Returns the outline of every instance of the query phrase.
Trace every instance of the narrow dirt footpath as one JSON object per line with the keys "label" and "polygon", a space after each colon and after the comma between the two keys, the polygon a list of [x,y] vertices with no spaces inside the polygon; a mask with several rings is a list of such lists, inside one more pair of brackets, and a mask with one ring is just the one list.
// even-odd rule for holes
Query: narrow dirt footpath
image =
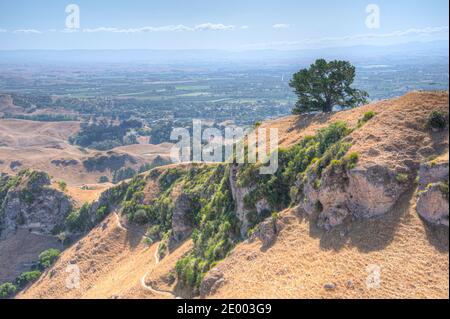
{"label": "narrow dirt footpath", "polygon": [[[143,289],[150,291],[155,294],[165,297],[174,298],[178,298],[176,295],[169,291],[161,290],[156,289],[146,283],[146,277],[150,274],[149,270],[141,279],[141,285]],[[160,262],[158,254],[159,246],[158,244],[157,250],[156,248],[154,256],[155,260],[155,264],[157,264]]]}
{"label": "narrow dirt footpath", "polygon": [[[172,298],[176,298],[178,297],[171,292],[169,291],[155,289],[150,285],[147,284],[146,281],[147,276],[150,274],[150,270],[149,272],[145,273],[143,277],[141,278],[140,283],[142,288],[160,296]],[[124,226],[121,222],[119,214],[115,211],[114,213],[116,220],[117,227],[121,229],[121,230],[128,231],[128,228]],[[154,254],[155,264],[157,264],[160,262],[158,254],[158,252],[159,244]]]}

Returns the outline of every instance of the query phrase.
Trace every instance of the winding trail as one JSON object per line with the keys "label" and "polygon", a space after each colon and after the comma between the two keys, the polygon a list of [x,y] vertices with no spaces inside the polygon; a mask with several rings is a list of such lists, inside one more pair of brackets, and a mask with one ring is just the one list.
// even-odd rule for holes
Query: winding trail
{"label": "winding trail", "polygon": [[[140,281],[141,285],[142,288],[151,292],[157,295],[177,299],[180,298],[171,292],[164,290],[159,290],[154,288],[150,285],[146,283],[146,277],[152,272],[150,271],[149,271],[142,277]],[[159,247],[159,243],[158,246],[155,250],[154,259],[155,257],[155,265],[157,265],[160,261],[158,254]]]}
{"label": "winding trail", "polygon": [[[147,276],[152,272],[150,271],[146,273],[141,277],[140,282],[142,288],[155,294],[160,296],[178,299],[179,297],[169,291],[155,289],[150,285],[146,283],[146,280]],[[114,213],[116,220],[116,224],[119,229],[126,231],[130,230],[122,224],[121,221],[119,214],[115,211]],[[155,261],[155,265],[157,265],[160,261],[158,253],[159,247],[159,243],[157,247],[155,250],[154,257]],[[144,235],[145,238],[149,238],[148,237]]]}
{"label": "winding trail", "polygon": [[117,227],[125,231],[128,231],[128,227],[127,229],[126,227],[122,225],[119,214],[116,212],[114,212],[115,218],[116,216],[116,221]]}

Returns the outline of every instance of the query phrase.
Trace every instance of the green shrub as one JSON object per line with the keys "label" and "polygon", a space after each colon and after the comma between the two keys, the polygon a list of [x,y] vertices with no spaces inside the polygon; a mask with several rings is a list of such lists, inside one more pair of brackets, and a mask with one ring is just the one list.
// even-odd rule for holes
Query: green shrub
{"label": "green shrub", "polygon": [[99,183],[107,183],[109,182],[109,178],[106,176],[101,176],[99,179]]}
{"label": "green shrub", "polygon": [[42,273],[38,270],[34,270],[34,271],[25,272],[18,276],[15,281],[17,287],[22,288],[23,288],[29,284],[34,282],[37,280],[38,280]]}
{"label": "green shrub", "polygon": [[374,117],[376,116],[376,112],[372,111],[367,111],[363,116],[358,122],[357,127],[358,125],[358,128],[362,127],[363,125],[369,121]]}
{"label": "green shrub", "polygon": [[355,152],[351,152],[353,153],[348,154],[344,159],[346,163],[346,165],[348,169],[352,169],[355,168],[357,163],[359,159],[359,154]]}
{"label": "green shrub", "polygon": [[256,227],[251,227],[253,228],[249,228],[247,232],[247,236],[248,238],[252,237],[256,230]]}
{"label": "green shrub", "polygon": [[277,221],[279,219],[279,215],[278,212],[273,212],[271,216],[272,216],[272,220],[275,221]]}
{"label": "green shrub", "polygon": [[314,203],[314,207],[315,211],[319,213],[323,211],[323,207],[322,203],[318,200]]}
{"label": "green shrub", "polygon": [[113,172],[112,183],[116,184],[127,179],[130,179],[134,177],[137,173],[133,168],[129,167],[125,168],[120,168],[120,169]]}
{"label": "green shrub", "polygon": [[159,258],[163,258],[165,256],[168,246],[167,247],[168,238],[163,238],[163,239],[158,246],[158,254]]}
{"label": "green shrub", "polygon": [[331,145],[336,143],[349,134],[351,131],[347,126],[346,122],[335,122],[330,125],[326,128],[319,130],[316,137],[319,144],[318,147],[319,154],[323,154]]}
{"label": "green shrub", "polygon": [[90,211],[90,205],[86,202],[78,211],[74,211],[69,214],[66,219],[66,223],[70,231],[75,232],[83,232],[87,231],[93,227],[93,224],[91,220]]}
{"label": "green shrub", "polygon": [[448,182],[443,182],[439,183],[439,186],[440,190],[444,196],[445,196],[448,201],[449,197],[449,187]]}
{"label": "green shrub", "polygon": [[362,119],[362,120],[366,122],[373,118],[376,114],[377,113],[373,111],[369,111],[365,113]]}
{"label": "green shrub", "polygon": [[136,223],[140,225],[144,225],[144,224],[148,223],[148,218],[145,210],[141,209],[140,209],[134,213],[133,220]]}
{"label": "green shrub", "polygon": [[0,299],[4,299],[12,297],[17,291],[17,287],[13,284],[8,282],[1,285],[0,286]]}
{"label": "green shrub", "polygon": [[294,186],[293,185],[290,189],[289,195],[291,199],[291,200],[295,200],[300,191],[298,187]]}
{"label": "green shrub", "polygon": [[67,183],[63,181],[58,181],[57,183],[60,190],[64,192],[67,190]]}
{"label": "green shrub", "polygon": [[399,183],[404,184],[408,182],[409,178],[408,174],[400,173],[399,172],[396,176],[396,181]]}
{"label": "green shrub", "polygon": [[48,249],[40,254],[39,257],[39,264],[41,268],[45,269],[50,267],[56,260],[59,256],[60,255],[60,251],[57,249]]}
{"label": "green shrub", "polygon": [[175,270],[171,270],[167,276],[167,280],[170,285],[174,284],[176,280],[176,273],[173,271]]}
{"label": "green shrub", "polygon": [[446,128],[447,122],[446,116],[443,112],[437,111],[432,111],[428,117],[427,122],[427,127],[433,129],[438,130],[442,130]]}
{"label": "green shrub", "polygon": [[148,245],[149,246],[153,244],[154,242],[154,240],[150,239],[152,238],[146,237],[144,239],[144,244]]}
{"label": "green shrub", "polygon": [[245,195],[243,200],[244,202],[244,208],[250,210],[255,209],[256,204],[259,199],[261,198],[261,193],[260,195],[258,189],[257,189],[250,192]]}
{"label": "green shrub", "polygon": [[159,181],[160,188],[164,191],[170,188],[184,173],[181,169],[173,168],[169,168],[171,169],[168,169],[160,176]]}
{"label": "green shrub", "polygon": [[104,218],[108,213],[108,208],[106,206],[102,206],[98,208],[96,212],[96,221],[100,221],[104,219]]}

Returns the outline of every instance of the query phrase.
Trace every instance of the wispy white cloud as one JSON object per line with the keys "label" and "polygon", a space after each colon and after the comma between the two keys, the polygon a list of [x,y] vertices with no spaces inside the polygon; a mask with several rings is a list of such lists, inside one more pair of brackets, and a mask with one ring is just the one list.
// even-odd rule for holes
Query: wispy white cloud
{"label": "wispy white cloud", "polygon": [[136,28],[127,28],[105,27],[89,28],[83,29],[83,32],[91,33],[100,32],[125,33],[132,33],[155,32],[170,32],[193,31],[230,31],[235,29],[235,26],[233,25],[216,24],[208,22],[191,27],[180,24],[178,25],[174,25],[158,26],[156,27],[152,26],[148,26]]}
{"label": "wispy white cloud", "polygon": [[272,28],[277,29],[285,29],[290,28],[290,25],[289,24],[279,23],[280,24],[276,24],[272,25]]}
{"label": "wispy white cloud", "polygon": [[5,29],[0,28],[0,33],[5,33],[8,31]]}
{"label": "wispy white cloud", "polygon": [[66,28],[62,30],[59,32],[66,33],[75,33],[79,31],[79,29],[73,28]]}
{"label": "wispy white cloud", "polygon": [[249,29],[249,26],[247,25],[242,25],[240,28],[244,30]]}
{"label": "wispy white cloud", "polygon": [[234,30],[236,26],[232,25],[217,24],[211,23],[203,23],[205,24],[196,25],[194,28],[194,30],[199,31],[209,31],[207,30],[216,31],[221,31]]}
{"label": "wispy white cloud", "polygon": [[[329,37],[318,39],[322,42],[331,41],[336,41],[359,40],[364,40],[378,38],[384,38],[403,37],[413,35],[423,35],[440,33],[449,32],[449,26],[442,26],[439,27],[414,28],[409,29],[400,31],[396,31],[388,33],[377,33],[365,34],[351,35],[340,37]],[[309,40],[312,42],[315,40],[311,39]]]}
{"label": "wispy white cloud", "polygon": [[[104,32],[118,32],[120,29],[109,27],[98,27],[96,28],[87,28],[83,29],[83,32],[89,33]],[[66,32],[72,29],[65,29],[67,30],[63,30],[63,32]]]}
{"label": "wispy white cloud", "polygon": [[440,34],[444,35],[449,33],[449,26],[441,26],[439,27],[413,28],[405,30],[396,31],[388,33],[373,33],[350,35],[338,37],[308,38],[296,41],[281,41],[251,44],[244,46],[254,48],[283,47],[287,48],[308,45],[328,45],[364,42],[368,40],[380,39],[399,38],[406,37],[439,35]]}
{"label": "wispy white cloud", "polygon": [[38,30],[34,29],[17,29],[19,30],[14,30],[13,33],[18,34],[41,34],[42,32]]}
{"label": "wispy white cloud", "polygon": [[[92,33],[104,32],[115,33],[134,33],[167,32],[179,32],[188,31],[192,32],[199,31],[232,31],[238,28],[233,25],[227,25],[220,23],[212,23],[208,22],[192,26],[187,26],[182,24],[176,25],[154,26],[147,26],[134,28],[102,27],[78,29],[65,29],[59,30],[53,29],[49,29],[45,32],[53,33],[55,32],[68,33],[73,33],[77,32]],[[20,29],[12,31],[12,33],[19,34],[40,34],[44,32],[34,29]],[[239,27],[242,29],[248,29],[248,26],[244,25],[245,26]],[[8,32],[4,29],[0,29],[0,32]]]}

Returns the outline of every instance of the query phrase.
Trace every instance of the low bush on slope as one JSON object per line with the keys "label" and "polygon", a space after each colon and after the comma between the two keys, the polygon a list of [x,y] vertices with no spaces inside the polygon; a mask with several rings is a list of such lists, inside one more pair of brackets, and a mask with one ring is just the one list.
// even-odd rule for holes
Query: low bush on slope
{"label": "low bush on slope", "polygon": [[447,124],[447,120],[448,114],[447,116],[442,112],[436,111],[432,111],[434,112],[431,112],[427,119],[427,123],[426,126],[431,129],[436,130],[444,130]]}

